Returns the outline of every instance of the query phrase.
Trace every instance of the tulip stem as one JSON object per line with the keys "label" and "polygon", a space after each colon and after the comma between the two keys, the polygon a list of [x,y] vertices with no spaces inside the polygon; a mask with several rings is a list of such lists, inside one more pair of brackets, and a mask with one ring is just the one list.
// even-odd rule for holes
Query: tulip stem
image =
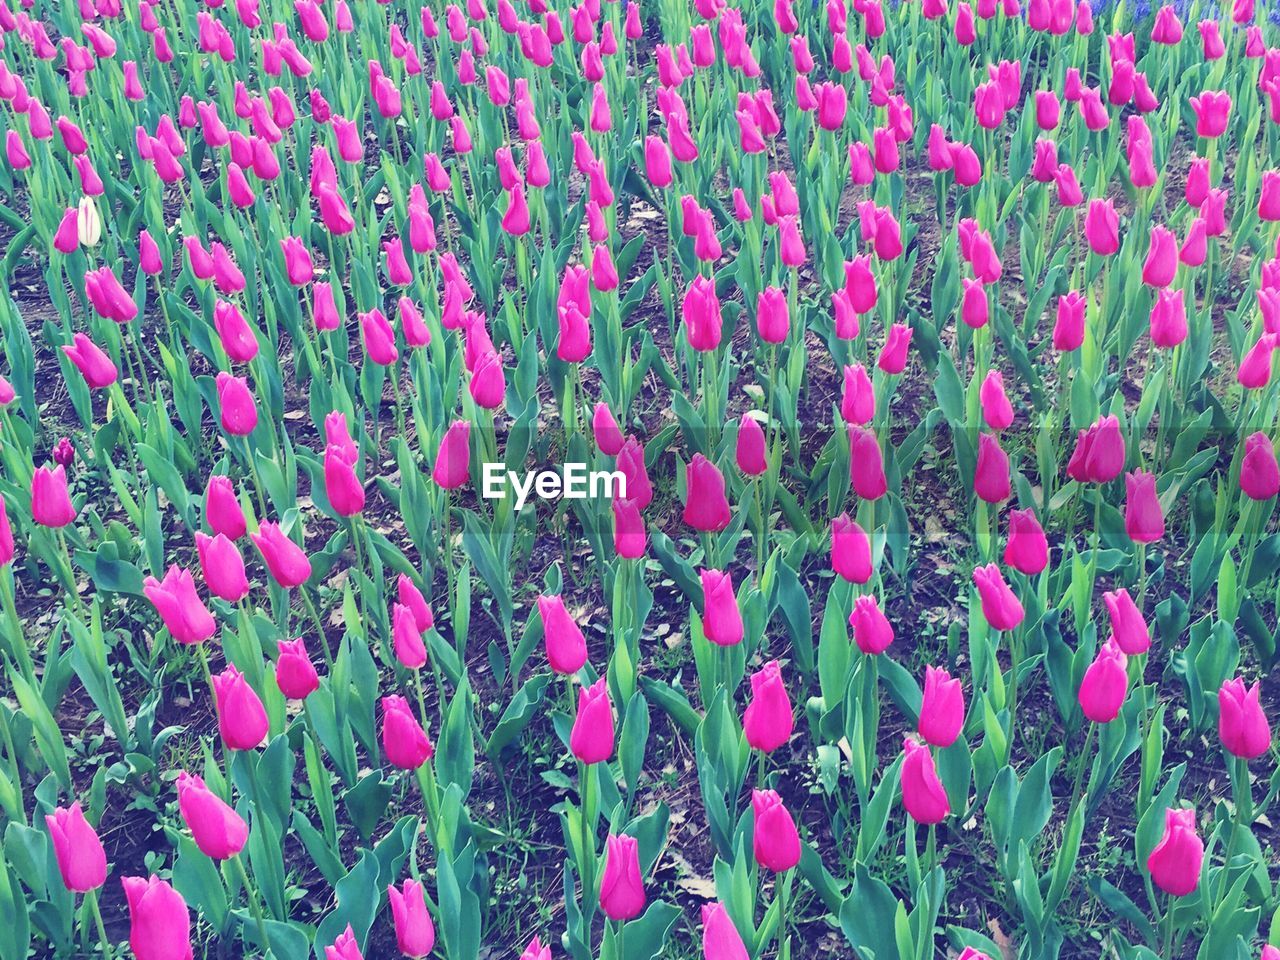
{"label": "tulip stem", "polygon": [[[453,563],[452,538],[452,492],[446,488],[444,496],[444,507],[443,518],[444,535],[441,542],[441,548],[443,552],[443,564],[445,568],[447,584],[447,591],[446,600],[450,611],[451,625],[456,628],[456,575]],[[455,646],[458,641],[455,628]]]}
{"label": "tulip stem", "polygon": [[595,845],[594,840],[594,814],[592,808],[594,804],[594,784],[595,776],[593,766],[579,761],[579,768],[582,808],[580,813],[582,902],[583,913],[589,918],[594,910],[594,904],[590,903],[589,896],[594,890]]}
{"label": "tulip stem", "polygon": [[[242,884],[244,886],[246,899],[256,924],[264,955],[269,953],[269,944],[262,910],[251,884],[242,860],[238,852],[230,858],[234,864]],[[259,812],[255,810],[255,816]]]}
{"label": "tulip stem", "polygon": [[1242,549],[1243,557],[1238,584],[1239,588],[1247,592],[1249,579],[1257,539],[1250,535],[1249,527],[1253,518],[1255,500],[1246,496],[1240,497],[1244,501],[1241,511],[1241,542],[1248,545]]}
{"label": "tulip stem", "polygon": [[304,586],[300,586],[299,591],[306,609],[316,628],[317,634],[317,640],[328,667],[332,668],[334,662],[330,651],[324,629],[323,622],[315,605]]}
{"label": "tulip stem", "polygon": [[264,488],[256,464],[255,455],[247,435],[243,437],[246,459],[248,464],[256,498],[261,512],[261,516],[264,520],[269,514],[264,493]]}
{"label": "tulip stem", "polygon": [[67,589],[74,603],[78,615],[88,627],[87,610],[79,593],[71,557],[71,551],[63,529],[60,527],[56,528],[56,537],[61,548],[62,555],[65,562],[65,572],[67,579]]}
{"label": "tulip stem", "polygon": [[1233,790],[1234,814],[1230,824],[1230,832],[1225,849],[1221,881],[1218,898],[1220,900],[1227,894],[1230,882],[1230,868],[1240,831],[1248,830],[1253,818],[1252,813],[1252,796],[1246,759],[1228,754],[1228,767]]}
{"label": "tulip stem", "polygon": [[85,899],[90,909],[101,946],[104,960],[110,960],[112,953],[112,945],[107,933],[98,902],[98,892],[96,888],[85,893]]}
{"label": "tulip stem", "polygon": [[1068,819],[1081,799],[1081,792],[1084,782],[1084,771],[1091,766],[1092,754],[1092,749],[1096,738],[1097,724],[1089,721],[1085,744],[1078,758],[1078,762],[1071,795],[1071,802],[1068,808]]}
{"label": "tulip stem", "polygon": [[0,595],[3,601],[3,608],[12,633],[5,639],[12,655],[17,660],[25,678],[34,680],[34,668],[27,639],[22,628],[22,623],[16,609],[13,574],[11,566],[8,571],[0,569]]}
{"label": "tulip stem", "polygon": [[788,928],[788,894],[791,883],[792,870],[789,870],[778,876],[777,883],[779,910],[779,958],[790,958],[790,934]]}
{"label": "tulip stem", "polygon": [[1167,908],[1163,920],[1163,942],[1160,957],[1170,957],[1174,938],[1173,910],[1175,901],[1172,895],[1169,895]]}

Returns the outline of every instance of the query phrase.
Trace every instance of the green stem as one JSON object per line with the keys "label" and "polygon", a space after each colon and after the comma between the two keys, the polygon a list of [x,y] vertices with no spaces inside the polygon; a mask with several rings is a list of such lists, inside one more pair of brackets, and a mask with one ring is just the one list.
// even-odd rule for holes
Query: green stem
{"label": "green stem", "polygon": [[230,858],[235,867],[245,891],[246,900],[254,918],[264,953],[269,951],[269,945],[262,910],[251,884],[242,860],[238,852]]}
{"label": "green stem", "polygon": [[589,900],[594,891],[595,848],[594,837],[594,795],[595,775],[593,766],[579,762],[579,778],[582,795],[582,807],[580,821],[580,838],[582,862],[581,872],[582,888],[582,907],[584,916],[589,918],[594,911],[594,903]]}
{"label": "green stem", "polygon": [[1092,722],[1088,722],[1088,731],[1083,749],[1079,757],[1071,795],[1072,799],[1068,811],[1068,817],[1081,800],[1081,793],[1084,782],[1084,772],[1091,764],[1092,750],[1095,739],[1098,725]]}
{"label": "green stem", "polygon": [[102,953],[104,960],[109,960],[112,955],[112,945],[107,933],[98,902],[98,892],[96,888],[85,893],[85,898],[91,910],[98,938],[102,948]]}
{"label": "green stem", "polygon": [[329,650],[322,619],[305,586],[301,586],[298,591],[308,612],[317,630],[317,642],[328,667],[332,668],[334,661]]}

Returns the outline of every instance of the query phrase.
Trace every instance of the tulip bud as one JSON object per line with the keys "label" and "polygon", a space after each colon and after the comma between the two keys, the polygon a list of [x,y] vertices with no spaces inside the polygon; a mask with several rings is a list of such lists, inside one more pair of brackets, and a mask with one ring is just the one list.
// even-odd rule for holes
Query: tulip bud
{"label": "tulip bud", "polygon": [[198,596],[192,575],[176,565],[171,565],[162,582],[148,576],[144,582],[144,594],[153,604],[173,638],[179,643],[188,645],[202,642],[212,636],[216,630],[216,624],[211,614]]}
{"label": "tulip bud", "polygon": [[1260,682],[1247,688],[1242,678],[1234,678],[1223,682],[1218,694],[1219,710],[1219,734],[1224,748],[1233,755],[1248,760],[1257,758],[1267,753],[1271,745],[1271,729],[1260,702]]}
{"label": "tulip bud", "polygon": [[237,540],[245,534],[247,527],[246,521],[230,479],[222,475],[212,475],[209,480],[206,491],[205,502],[205,520],[214,533],[224,535],[230,540]]}
{"label": "tulip bud", "polygon": [[1127,657],[1112,637],[1101,649],[1084,674],[1078,694],[1078,700],[1085,717],[1094,723],[1105,724],[1115,719],[1118,715],[1126,697],[1128,684]]}
{"label": "tulip bud", "polygon": [[887,492],[887,481],[883,466],[883,455],[876,434],[870,429],[852,424],[849,428],[850,462],[850,478],[855,495],[864,500],[877,500]]}
{"label": "tulip bud", "polygon": [[928,825],[939,823],[950,814],[949,800],[942,784],[938,777],[933,757],[928,748],[909,735],[904,735],[904,756],[900,772],[900,782],[903,805],[907,812],[917,824]]}
{"label": "tulip bud", "polygon": [[979,594],[983,616],[991,627],[998,631],[1014,630],[1024,619],[1025,612],[1021,603],[1003,578],[997,566],[992,563],[976,568],[973,573],[973,579]]}
{"label": "tulip bud", "polygon": [[870,539],[860,525],[843,513],[832,520],[831,553],[832,569],[843,578],[852,583],[865,584],[870,580],[873,572]]}
{"label": "tulip bud", "polygon": [[300,586],[310,579],[312,571],[311,564],[304,550],[285,534],[277,523],[265,520],[260,524],[258,532],[250,534],[250,538],[259,551],[271,575],[279,585],[288,589]]}
{"label": "tulip bud", "polygon": [[740,419],[735,448],[735,460],[740,471],[746,476],[758,476],[767,472],[768,466],[765,436],[759,421],[745,412]]}
{"label": "tulip bud", "polygon": [[1190,895],[1198,887],[1204,854],[1204,844],[1197,834],[1195,812],[1192,808],[1167,808],[1164,835],[1148,857],[1147,868],[1155,885],[1170,896],[1178,897]]}
{"label": "tulip bud", "polygon": [[1128,536],[1134,543],[1155,543],[1163,537],[1165,529],[1164,515],[1156,491],[1156,479],[1153,474],[1140,470],[1126,474],[1125,530]]}
{"label": "tulip bud", "polygon": [[602,677],[594,685],[580,688],[577,714],[571,731],[570,750],[578,760],[588,765],[607,761],[613,753],[615,743],[613,710],[608,688],[607,679]]}
{"label": "tulip bud", "polygon": [[248,838],[248,825],[224,800],[209,789],[202,778],[183,771],[178,774],[177,787],[180,813],[200,851],[213,860],[226,860],[240,852]]}
{"label": "tulip bud", "polygon": [[470,428],[470,420],[454,420],[440,441],[432,476],[437,485],[447,490],[457,489],[469,481],[470,456],[469,438]]}
{"label": "tulip bud", "polygon": [[388,896],[392,912],[398,948],[405,957],[422,958],[430,954],[435,944],[435,930],[425,899],[422,885],[418,880],[406,879],[400,889],[393,885],[388,885]]}
{"label": "tulip bud", "polygon": [[730,574],[710,569],[704,569],[699,572],[703,591],[703,631],[706,638],[719,646],[734,646],[742,641],[745,630]]}
{"label": "tulip bud", "polygon": [[319,678],[307,652],[303,638],[300,637],[292,640],[281,640],[277,642],[279,656],[276,662],[275,671],[276,684],[285,698],[303,700],[319,687]]}
{"label": "tulip bud", "polygon": [[130,916],[130,947],[137,960],[172,960],[192,956],[189,912],[184,898],[167,882],[153,875],[148,878],[136,877],[123,877],[122,884]]}
{"label": "tulip bud", "polygon": [[60,875],[68,890],[78,893],[86,893],[105,884],[107,869],[105,852],[97,833],[84,817],[80,804],[77,800],[67,808],[56,807],[51,815],[45,815],[45,822],[51,838]]}
{"label": "tulip bud", "polygon": [[1149,649],[1151,642],[1149,628],[1141,612],[1125,588],[1121,588],[1103,594],[1103,600],[1110,616],[1112,636],[1121,650],[1128,655],[1136,655],[1144,653]]}
{"label": "tulip bud", "polygon": [[78,240],[81,245],[92,248],[100,241],[102,226],[100,216],[92,198],[88,196],[83,196],[80,201],[77,209],[76,226]]}
{"label": "tulip bud", "polygon": [[639,863],[638,844],[635,838],[628,835],[612,835],[607,836],[604,868],[601,878],[599,896],[601,910],[611,920],[624,922],[640,915],[647,902]]}
{"label": "tulip bud", "polygon": [[855,642],[860,650],[866,655],[877,655],[882,653],[892,644],[895,635],[892,626],[882,611],[875,597],[871,595],[863,595],[856,598],[849,620]]}
{"label": "tulip bud", "polygon": [[795,867],[801,857],[801,846],[795,822],[778,793],[772,790],[757,790],[752,791],[752,806],[754,818],[753,841],[753,854],[758,864],[777,873],[782,873]]}
{"label": "tulip bud", "polygon": [[337,936],[332,944],[325,947],[325,960],[364,960],[352,927],[349,923],[341,934]]}
{"label": "tulip bud", "polygon": [[434,755],[434,747],[425,731],[419,723],[407,701],[398,694],[382,697],[383,718],[382,727],[382,745],[388,761],[400,769],[417,770]]}
{"label": "tulip bud", "polygon": [[979,498],[990,504],[997,504],[1011,497],[1010,465],[1007,454],[1002,450],[995,435],[984,433],[979,435],[978,451],[975,468],[974,491]]}
{"label": "tulip bud", "polygon": [[866,425],[874,419],[876,402],[874,385],[864,366],[859,362],[844,367],[843,393],[841,403],[841,414],[848,424]]}
{"label": "tulip bud", "polygon": [[221,534],[210,537],[197,530],[195,538],[201,569],[206,583],[213,594],[230,603],[237,603],[247,595],[249,588],[242,556],[232,540]]}
{"label": "tulip bud", "polygon": [[950,747],[959,736],[963,728],[965,708],[962,687],[959,679],[952,679],[945,669],[927,666],[917,732],[929,743],[940,748]]}
{"label": "tulip bud", "polygon": [[705,960],[749,960],[749,955],[742,938],[729,915],[723,903],[718,902],[711,904],[704,904],[701,909],[703,954]]}
{"label": "tulip bud", "polygon": [[725,493],[724,479],[718,468],[698,452],[693,457],[686,472],[686,498],[683,514],[684,522],[700,532],[720,532],[730,524],[731,512]]}
{"label": "tulip bud", "polygon": [[232,665],[228,665],[223,672],[212,677],[219,731],[225,746],[231,750],[247,750],[258,746],[268,733],[268,722],[264,706],[257,694],[238,670]]}
{"label": "tulip bud", "polygon": [[1242,491],[1252,500],[1263,501],[1273,498],[1280,492],[1280,467],[1270,438],[1264,432],[1258,431],[1245,439],[1245,452],[1241,462],[1239,483]]}
{"label": "tulip bud", "polygon": [[569,614],[560,595],[544,595],[537,598],[537,604],[542,623],[544,640],[549,663],[554,671],[566,676],[576,674],[586,662],[588,654],[585,638],[579,626]]}
{"label": "tulip bud", "polygon": [[790,738],[794,725],[793,709],[783,681],[779,662],[775,660],[766,664],[762,669],[751,676],[752,698],[744,713],[743,726],[746,739],[750,746],[764,753],[769,753],[786,743]]}

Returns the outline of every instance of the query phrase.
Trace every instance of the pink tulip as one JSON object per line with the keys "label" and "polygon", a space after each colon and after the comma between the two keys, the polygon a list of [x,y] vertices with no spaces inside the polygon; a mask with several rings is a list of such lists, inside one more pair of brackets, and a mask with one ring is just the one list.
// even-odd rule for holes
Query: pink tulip
{"label": "pink tulip", "polygon": [[1126,457],[1125,440],[1120,430],[1118,418],[1113,414],[1101,418],[1087,429],[1079,431],[1076,444],[1067,468],[1068,476],[1080,483],[1107,483],[1116,478],[1123,470]]}
{"label": "pink tulip", "polygon": [[752,793],[752,805],[754,822],[753,837],[753,854],[758,864],[776,873],[783,873],[797,866],[801,855],[801,846],[794,819],[783,803],[782,799],[775,791],[755,789]]}
{"label": "pink tulip", "polygon": [[900,781],[903,806],[914,821],[922,825],[932,825],[943,821],[951,812],[947,794],[937,774],[933,758],[928,748],[909,735],[904,735],[904,754],[900,772]]}
{"label": "pink tulip", "polygon": [[606,838],[605,862],[601,878],[599,896],[601,910],[609,919],[620,922],[633,919],[642,913],[647,901],[639,861],[638,844],[635,838],[628,835],[610,835]]}
{"label": "pink tulip", "polygon": [[1172,897],[1188,896],[1198,888],[1204,853],[1204,844],[1197,834],[1195,812],[1192,808],[1167,808],[1165,816],[1165,834],[1148,857],[1147,868],[1155,885]]}
{"label": "pink tulip", "polygon": [[177,781],[179,811],[199,850],[213,860],[226,860],[241,852],[248,838],[248,825],[227,803],[209,789],[201,777],[180,771]]}
{"label": "pink tulip", "polygon": [[214,475],[210,477],[205,496],[205,515],[206,521],[215,534],[225,535],[229,540],[237,540],[245,534],[247,525],[233,486],[229,478],[222,475]]}
{"label": "pink tulip", "polygon": [[1212,139],[1219,137],[1226,131],[1232,104],[1231,97],[1224,91],[1203,91],[1200,95],[1190,97],[1190,102],[1196,116],[1196,136]]}
{"label": "pink tulip", "polygon": [[744,633],[743,621],[730,574],[705,568],[699,573],[703,591],[703,631],[706,639],[720,646],[734,646],[742,641]]}
{"label": "pink tulip", "polygon": [[887,492],[887,479],[884,472],[882,451],[875,433],[869,429],[852,424],[849,428],[850,460],[850,476],[853,490],[860,499],[876,501]]}
{"label": "pink tulip", "polygon": [[864,529],[843,512],[832,521],[831,550],[832,569],[843,578],[851,583],[866,584],[871,578],[873,570],[870,540]]}
{"label": "pink tulip", "polygon": [[268,721],[264,707],[257,694],[234,665],[228,665],[223,672],[212,677],[219,731],[227,750],[249,750],[259,745],[268,733]]}
{"label": "pink tulip", "polygon": [[405,957],[422,958],[430,954],[435,944],[435,929],[427,907],[422,884],[418,880],[407,879],[400,888],[389,884],[387,891],[392,912],[398,948]]}
{"label": "pink tulip", "polygon": [[221,534],[210,537],[198,530],[194,535],[202,573],[211,593],[230,603],[237,603],[247,595],[249,588],[242,556],[232,540]]}
{"label": "pink tulip", "polygon": [[1000,446],[997,438],[994,434],[982,433],[979,438],[974,481],[974,492],[982,500],[991,504],[997,504],[1011,497],[1010,466],[1008,456]]}
{"label": "pink tulip", "polygon": [[744,734],[751,747],[764,753],[770,753],[787,742],[790,738],[794,727],[794,714],[781,673],[780,663],[776,659],[766,664],[762,669],[751,676],[752,699],[744,711],[743,722]]}
{"label": "pink tulip", "polygon": [[84,333],[75,333],[72,345],[63,345],[62,350],[80,372],[90,389],[102,389],[116,382],[118,375],[118,370],[107,354],[103,351]]}
{"label": "pink tulip", "polygon": [[718,532],[728,527],[731,517],[731,511],[725,493],[725,484],[723,476],[717,467],[699,452],[693,456],[686,472],[687,494],[683,514],[684,522],[700,532]]}
{"label": "pink tulip", "polygon": [[992,629],[999,631],[1007,631],[1015,629],[1020,625],[1024,617],[1024,608],[1004,579],[996,565],[992,563],[976,568],[973,573],[973,579],[979,594],[983,616]]}
{"label": "pink tulip", "polygon": [[682,306],[682,316],[688,341],[695,350],[708,351],[717,349],[720,345],[722,324],[719,300],[715,290],[714,281],[700,274],[691,283],[687,289]]}
{"label": "pink tulip", "polygon": [[917,732],[929,743],[940,748],[949,747],[959,736],[963,729],[965,708],[962,686],[959,679],[952,679],[945,669],[927,666]]}
{"label": "pink tulip", "polygon": [[768,464],[765,435],[758,420],[745,412],[739,422],[735,450],[735,461],[740,471],[747,476],[760,476],[768,470]]}
{"label": "pink tulip", "polygon": [[45,822],[51,838],[58,868],[63,882],[68,890],[78,893],[86,893],[102,886],[105,882],[107,871],[105,851],[95,830],[86,820],[79,802],[75,801],[68,808],[56,807],[51,815],[45,815]]}
{"label": "pink tulip", "polygon": [[648,506],[652,499],[652,489],[645,463],[645,452],[640,442],[633,437],[628,437],[624,442],[616,461],[617,469],[623,474],[626,481],[627,498],[634,502],[637,510],[642,511]]}
{"label": "pink tulip", "polygon": [[1156,491],[1156,479],[1153,474],[1140,470],[1126,474],[1126,487],[1125,526],[1127,535],[1134,543],[1155,543],[1163,537],[1165,529],[1164,515]]}
{"label": "pink tulip", "polygon": [[1248,688],[1242,678],[1234,678],[1223,682],[1218,694],[1219,710],[1219,735],[1224,748],[1233,755],[1247,760],[1261,757],[1269,751],[1271,744],[1271,728],[1260,702],[1260,682]]}
{"label": "pink tulip", "polygon": [[570,741],[570,750],[578,760],[587,765],[606,762],[614,753],[615,739],[613,710],[608,688],[607,679],[602,677],[589,687],[583,686],[579,693],[578,709],[571,732]]}
{"label": "pink tulip", "polygon": [[1241,462],[1239,483],[1242,491],[1253,500],[1262,501],[1268,500],[1280,493],[1280,468],[1272,442],[1266,433],[1259,431],[1246,438],[1244,455]]}
{"label": "pink tulip", "polygon": [[332,944],[324,947],[325,960],[364,960],[352,927],[349,923],[341,934],[337,936]]}
{"label": "pink tulip", "polygon": [[576,674],[586,662],[588,654],[585,638],[579,626],[566,609],[562,597],[558,595],[544,595],[537,598],[537,605],[542,622],[544,641],[549,662],[553,670],[562,675]]}
{"label": "pink tulip", "polygon": [[1144,653],[1149,649],[1151,641],[1149,628],[1141,612],[1125,588],[1119,588],[1114,591],[1104,593],[1103,600],[1109,614],[1111,625],[1111,635],[1120,649],[1127,655],[1138,655]]}
{"label": "pink tulip", "polygon": [[310,579],[312,568],[304,549],[297,545],[275,522],[263,521],[257,533],[251,533],[250,538],[259,551],[272,577],[281,587],[292,588],[300,586]]}
{"label": "pink tulip", "polygon": [[704,904],[701,909],[703,954],[705,960],[749,960],[749,955],[742,938],[722,902]]}
{"label": "pink tulip", "polygon": [[1084,223],[1084,232],[1091,250],[1099,256],[1109,256],[1115,254],[1119,248],[1118,215],[1111,199],[1101,200],[1096,199],[1089,202]]}
{"label": "pink tulip", "polygon": [[300,637],[292,640],[281,640],[277,642],[279,656],[276,662],[275,675],[277,685],[285,698],[303,700],[319,687],[319,678],[307,652],[303,638]]}
{"label": "pink tulip", "polygon": [[383,718],[382,723],[382,745],[388,761],[399,769],[417,770],[434,755],[434,746],[418,721],[407,701],[398,694],[382,697]]}
{"label": "pink tulip", "polygon": [[1047,538],[1032,509],[1009,511],[1009,536],[1004,554],[1004,563],[1029,576],[1037,575],[1045,569],[1048,563],[1048,549]]}
{"label": "pink tulip", "polygon": [[454,490],[466,484],[470,478],[470,447],[469,443],[470,421],[464,420],[454,420],[440,441],[435,464],[432,475],[437,485],[446,490]]}
{"label": "pink tulip", "polygon": [[122,884],[130,916],[130,931],[129,944],[136,960],[192,960],[193,952],[190,935],[190,917],[185,899],[167,882],[153,875],[148,878],[136,877],[123,877]]}
{"label": "pink tulip", "polygon": [[219,372],[215,382],[220,411],[220,421],[223,428],[229,435],[246,437],[253,432],[258,422],[258,413],[255,400],[246,378],[234,376],[225,372]]}
{"label": "pink tulip", "polygon": [[1122,707],[1127,694],[1128,679],[1126,655],[1112,637],[1099,651],[1096,657],[1085,671],[1078,695],[1078,700],[1085,717],[1094,723],[1105,724],[1115,719]]}
{"label": "pink tulip", "polygon": [[862,653],[872,656],[883,653],[892,643],[895,635],[892,626],[881,609],[875,597],[871,595],[862,595],[855,599],[849,622],[853,632],[854,641]]}
{"label": "pink tulip", "polygon": [[216,624],[211,613],[199,598],[192,575],[177,565],[171,565],[162,582],[148,576],[144,582],[144,594],[152,603],[175,641],[187,645],[199,643],[210,638],[216,630]]}

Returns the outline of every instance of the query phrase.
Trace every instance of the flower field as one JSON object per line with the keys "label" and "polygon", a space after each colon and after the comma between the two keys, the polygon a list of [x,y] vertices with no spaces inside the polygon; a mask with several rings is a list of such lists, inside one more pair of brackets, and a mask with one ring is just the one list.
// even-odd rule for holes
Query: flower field
{"label": "flower field", "polygon": [[809,960],[1280,960],[1276,755],[1269,719],[1280,711],[1277,349],[1280,345],[1280,30],[1253,1],[1094,8],[1080,0],[298,0],[0,0],[0,853],[0,957],[533,960]]}

